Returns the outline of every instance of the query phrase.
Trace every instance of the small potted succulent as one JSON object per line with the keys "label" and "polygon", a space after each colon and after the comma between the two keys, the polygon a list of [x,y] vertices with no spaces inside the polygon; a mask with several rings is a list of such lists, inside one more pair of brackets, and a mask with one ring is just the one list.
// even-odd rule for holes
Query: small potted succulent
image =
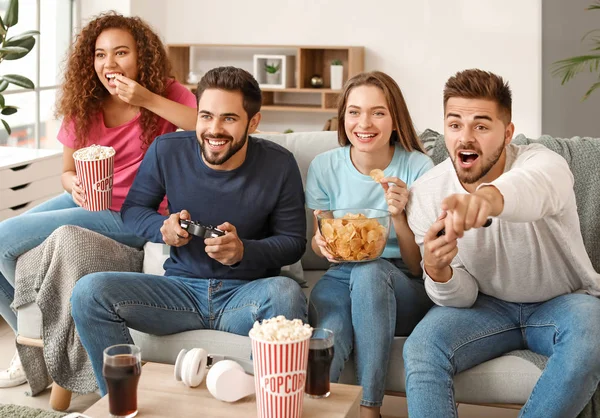
{"label": "small potted succulent", "polygon": [[281,63],[275,62],[276,63],[271,62],[271,63],[267,62],[265,65],[266,76],[267,84],[269,84],[274,85],[279,84]]}

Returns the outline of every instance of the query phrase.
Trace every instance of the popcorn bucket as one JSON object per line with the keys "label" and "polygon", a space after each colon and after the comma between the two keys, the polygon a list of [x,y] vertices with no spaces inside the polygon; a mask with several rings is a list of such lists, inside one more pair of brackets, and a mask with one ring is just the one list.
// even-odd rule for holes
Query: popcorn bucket
{"label": "popcorn bucket", "polygon": [[265,341],[251,336],[255,383],[258,418],[300,418],[302,414],[305,387],[310,335],[305,339],[294,341]]}
{"label": "popcorn bucket", "polygon": [[86,209],[92,211],[102,211],[110,208],[112,201],[113,175],[114,171],[114,154],[106,158],[101,159],[87,160],[77,158],[74,153],[76,173],[81,183],[86,195],[86,200],[83,206]]}

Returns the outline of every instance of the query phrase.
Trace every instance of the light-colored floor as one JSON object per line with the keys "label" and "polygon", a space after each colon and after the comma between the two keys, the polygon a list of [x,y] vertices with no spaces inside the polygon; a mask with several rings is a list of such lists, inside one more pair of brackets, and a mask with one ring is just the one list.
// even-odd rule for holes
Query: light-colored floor
{"label": "light-colored floor", "polygon": [[[27,396],[26,393],[29,389],[29,385],[22,385],[17,387],[0,389],[0,404],[16,404],[29,406],[49,410],[50,389],[35,397]],[[469,405],[459,405],[460,418],[513,418],[518,416],[518,411],[495,408],[473,406]],[[0,368],[7,367],[15,351],[15,339],[14,334],[8,325],[0,317]],[[408,417],[406,402],[405,398],[385,396],[382,412],[384,418],[404,418]],[[99,396],[95,394],[88,394],[86,395],[74,395],[68,412],[82,412],[98,400]]]}
{"label": "light-colored floor", "polygon": [[[29,386],[27,384],[11,388],[0,388],[0,404],[16,404],[50,410],[49,402],[50,396],[50,389],[47,389],[36,397],[27,396],[26,392],[30,390]],[[6,368],[15,352],[15,336],[12,330],[1,317],[0,320],[0,368]],[[99,395],[94,393],[85,395],[78,395],[74,394],[68,412],[83,412],[99,399]]]}

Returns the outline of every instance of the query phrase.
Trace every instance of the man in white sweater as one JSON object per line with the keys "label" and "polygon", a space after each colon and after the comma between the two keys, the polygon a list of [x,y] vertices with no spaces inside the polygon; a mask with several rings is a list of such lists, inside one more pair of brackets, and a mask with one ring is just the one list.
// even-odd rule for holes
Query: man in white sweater
{"label": "man in white sweater", "polygon": [[[423,255],[423,272],[427,293],[436,304],[411,334],[404,348],[409,416],[413,418],[457,417],[453,387],[453,375],[515,349],[528,349],[551,358],[519,416],[526,417],[575,417],[592,397],[600,379],[600,276],[593,268],[583,244],[573,188],[573,177],[566,161],[559,155],[541,145],[518,146],[509,144],[515,131],[511,119],[511,90],[501,77],[479,70],[466,70],[448,79],[444,92],[444,135],[450,157],[413,183],[407,211],[409,224]],[[492,225],[483,228],[490,217]]]}

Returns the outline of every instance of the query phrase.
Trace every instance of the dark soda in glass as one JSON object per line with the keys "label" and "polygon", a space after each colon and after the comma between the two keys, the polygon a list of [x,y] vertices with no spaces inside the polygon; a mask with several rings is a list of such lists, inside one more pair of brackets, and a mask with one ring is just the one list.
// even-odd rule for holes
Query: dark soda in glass
{"label": "dark soda in glass", "polygon": [[103,373],[107,386],[109,398],[109,411],[111,415],[119,417],[127,417],[134,416],[137,412],[137,389],[138,383],[141,373],[141,365],[139,359],[130,355],[125,354],[114,356],[108,365],[105,361],[103,368]]}
{"label": "dark soda in glass", "polygon": [[307,375],[305,390],[306,394],[312,397],[320,398],[329,396],[330,390],[330,368],[334,355],[334,347],[332,346],[327,348],[321,348],[315,349],[309,348],[308,358]]}

